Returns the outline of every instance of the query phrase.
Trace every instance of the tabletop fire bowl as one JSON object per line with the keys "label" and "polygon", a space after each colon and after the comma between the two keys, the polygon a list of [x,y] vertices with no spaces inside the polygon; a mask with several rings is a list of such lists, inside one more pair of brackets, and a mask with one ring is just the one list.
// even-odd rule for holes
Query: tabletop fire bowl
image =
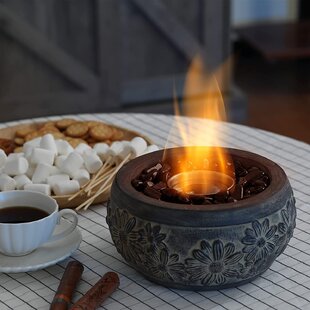
{"label": "tabletop fire bowl", "polygon": [[[147,169],[158,164],[163,159],[163,151],[159,151],[136,158],[123,167],[117,174],[112,187],[111,196],[107,211],[107,220],[113,241],[118,251],[129,264],[151,281],[169,287],[192,290],[206,290],[221,289],[241,285],[253,280],[267,270],[273,262],[284,250],[293,234],[296,217],[295,201],[291,187],[285,172],[275,162],[256,154],[240,150],[227,148],[223,150],[230,155],[233,163],[240,162],[245,167],[257,167],[269,177],[269,185],[261,192],[238,201],[212,204],[188,204],[165,201],[147,196],[143,191],[137,191],[131,182]],[[185,148],[173,148],[166,151],[165,161],[172,165],[181,158]]]}

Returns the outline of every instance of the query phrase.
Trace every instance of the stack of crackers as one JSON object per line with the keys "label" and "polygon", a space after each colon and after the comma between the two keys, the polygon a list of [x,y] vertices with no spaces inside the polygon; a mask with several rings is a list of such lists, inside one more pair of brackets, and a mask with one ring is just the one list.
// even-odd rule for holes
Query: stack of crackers
{"label": "stack of crackers", "polygon": [[103,142],[110,144],[114,141],[123,139],[124,133],[121,129],[119,129],[98,121],[80,121],[73,119],[66,118],[58,121],[52,121],[39,125],[34,129],[33,127],[29,126],[22,127],[16,130],[13,140],[4,139],[0,139],[0,148],[7,149],[6,153],[15,152],[21,152],[23,144],[26,142],[49,133],[53,135],[55,139],[62,139],[68,141],[74,148],[81,143],[85,143],[91,146],[99,142]]}

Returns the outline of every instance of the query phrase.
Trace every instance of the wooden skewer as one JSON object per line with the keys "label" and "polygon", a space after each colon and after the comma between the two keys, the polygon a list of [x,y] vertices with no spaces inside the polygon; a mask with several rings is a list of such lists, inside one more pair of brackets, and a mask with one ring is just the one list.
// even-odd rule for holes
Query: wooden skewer
{"label": "wooden skewer", "polygon": [[[93,204],[96,199],[99,195],[96,195],[96,197],[93,196],[88,199],[81,204],[77,207],[76,206],[75,211],[79,211],[80,210],[84,207],[84,210],[86,210],[87,210],[89,206]],[[110,187],[106,187],[105,189],[100,192],[100,195],[102,195],[106,193],[107,194],[103,196],[107,199],[108,199],[108,193],[111,188],[111,185]],[[87,207],[86,209],[85,208],[85,203]],[[112,183],[111,184],[112,186]]]}
{"label": "wooden skewer", "polygon": [[114,172],[113,174],[109,176],[109,177],[101,186],[93,196],[88,199],[75,209],[78,210],[79,210],[89,203],[91,204],[95,199],[105,191],[109,181],[112,180],[112,179],[115,174]]}
{"label": "wooden skewer", "polygon": [[[100,192],[116,174],[120,169],[128,160],[130,158],[131,154],[128,154],[123,160],[116,168],[115,166],[115,169],[112,174],[110,174],[109,178],[102,184],[98,190],[98,192]],[[97,193],[95,196],[100,194]]]}
{"label": "wooden skewer", "polygon": [[[105,193],[105,192],[109,192],[111,188],[112,184],[112,182],[110,182],[110,184],[99,194],[101,195]],[[87,210],[89,206],[93,203],[96,198],[92,199],[94,200],[89,201],[87,205],[85,207],[84,205],[84,209],[82,210]]]}
{"label": "wooden skewer", "polygon": [[95,174],[94,178],[89,180],[79,191],[69,197],[68,200],[69,201],[73,200],[75,198],[80,195],[84,192],[88,191],[88,187],[91,186],[94,181],[99,178],[100,174],[106,170],[111,168],[111,166],[115,163],[111,162],[108,162],[109,157],[107,160],[97,173]]}
{"label": "wooden skewer", "polygon": [[115,169],[111,175],[110,173],[110,175],[100,187],[94,195],[85,201],[76,208],[77,211],[81,209],[85,206],[89,204],[90,201],[91,203],[100,195],[104,192],[109,185],[109,182],[112,181],[113,178],[119,170],[129,159],[131,155],[132,154],[128,154],[119,165],[115,167]]}
{"label": "wooden skewer", "polygon": [[90,191],[99,184],[105,179],[109,177],[110,174],[114,172],[115,167],[113,168],[112,168],[108,171],[98,178],[97,178],[96,182],[94,182],[89,186],[88,187],[88,192],[92,192]]}
{"label": "wooden skewer", "polygon": [[88,185],[90,181],[88,182],[77,192],[69,197],[68,200],[69,201],[73,200],[75,198],[81,194],[82,194],[82,193],[87,185],[87,183]]}
{"label": "wooden skewer", "polygon": [[96,174],[90,181],[85,189],[85,191],[88,191],[88,187],[95,181],[96,181],[99,176],[107,170],[109,170],[109,169],[114,163],[113,158],[110,156],[105,162],[103,166],[100,168]]}
{"label": "wooden skewer", "polygon": [[92,191],[91,190],[99,184],[111,174],[115,169],[115,167],[113,167],[111,168],[98,178],[97,179],[96,181],[91,183],[87,188],[87,191],[88,193]]}
{"label": "wooden skewer", "polygon": [[85,205],[92,204],[95,199],[100,195],[105,192],[108,187],[108,183],[110,179],[112,185],[112,179],[114,175],[114,172],[111,177],[111,174],[108,178],[101,186],[96,192],[96,194],[95,194],[91,197],[78,206],[75,210],[77,210],[77,211],[83,208]]}

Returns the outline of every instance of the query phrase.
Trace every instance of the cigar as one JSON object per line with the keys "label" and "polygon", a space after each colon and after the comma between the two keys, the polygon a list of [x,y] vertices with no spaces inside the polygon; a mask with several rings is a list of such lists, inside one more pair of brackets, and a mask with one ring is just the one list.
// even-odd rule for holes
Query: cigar
{"label": "cigar", "polygon": [[74,304],[71,310],[93,310],[100,306],[104,300],[106,300],[118,287],[120,283],[118,275],[114,272],[108,272],[80,299]]}
{"label": "cigar", "polygon": [[77,284],[80,279],[84,269],[83,265],[77,261],[72,261],[68,263],[68,264],[63,275],[49,310],[67,310],[69,307],[73,293]]}

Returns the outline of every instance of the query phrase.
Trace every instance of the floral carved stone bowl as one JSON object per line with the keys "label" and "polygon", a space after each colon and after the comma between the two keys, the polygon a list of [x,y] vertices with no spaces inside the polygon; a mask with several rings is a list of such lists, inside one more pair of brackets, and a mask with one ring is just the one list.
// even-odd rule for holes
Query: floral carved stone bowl
{"label": "floral carved stone bowl", "polygon": [[[210,205],[190,205],[167,202],[149,197],[135,189],[130,183],[145,169],[157,164],[163,157],[163,151],[159,151],[139,157],[131,161],[118,172],[113,184],[107,212],[107,220],[113,241],[118,251],[130,265],[150,280],[162,285],[179,289],[202,290],[220,289],[240,285],[251,281],[268,269],[276,258],[283,252],[293,234],[296,217],[295,201],[291,187],[285,172],[276,164],[270,160],[256,154],[245,151],[233,149],[225,149],[233,159],[242,162],[245,166],[249,165],[258,167],[269,176],[270,184],[263,192],[242,200],[234,202]],[[185,148],[174,148],[166,150],[168,160],[175,161]]]}

